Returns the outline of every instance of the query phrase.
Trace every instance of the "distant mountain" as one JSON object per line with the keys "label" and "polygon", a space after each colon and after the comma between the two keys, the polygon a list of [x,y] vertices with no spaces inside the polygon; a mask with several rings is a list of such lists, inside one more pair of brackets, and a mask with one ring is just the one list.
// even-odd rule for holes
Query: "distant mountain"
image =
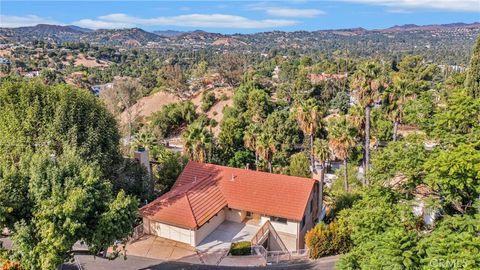
{"label": "distant mountain", "polygon": [[186,33],[182,31],[170,30],[156,30],[158,31],[153,31],[153,33],[163,37],[175,37],[183,34]]}
{"label": "distant mountain", "polygon": [[77,31],[84,32],[84,33],[93,32],[94,30],[86,28],[83,28],[78,26],[72,25],[70,25],[66,26]]}
{"label": "distant mountain", "polygon": [[72,25],[66,26],[39,24],[38,25],[29,27],[9,28],[0,28],[0,38],[10,41],[19,42],[27,42],[35,40],[44,40],[58,42],[67,42],[82,41],[92,43],[116,45],[141,46],[146,44],[149,42],[159,42],[163,40],[163,38],[155,34],[143,30],[139,28],[104,30],[106,29],[93,30]]}
{"label": "distant mountain", "polygon": [[[348,42],[350,46],[357,46],[361,44],[367,44],[367,39],[380,50],[385,49],[385,42],[399,42],[392,47],[400,50],[416,48],[421,44],[430,48],[432,40],[432,34],[436,36],[435,44],[450,44],[454,46],[470,41],[480,33],[480,23],[476,22],[471,24],[457,23],[434,25],[425,25],[421,26],[412,24],[398,25],[389,28],[369,30],[362,28],[320,30],[311,32],[305,31],[286,32],[280,31],[261,32],[252,34],[226,34],[212,33],[200,30],[186,32],[171,30],[148,32],[139,28],[99,30],[93,30],[72,25],[65,26],[41,24],[29,27],[9,28],[0,28],[0,42],[30,42],[34,40],[45,40],[54,42],[81,41],[95,44],[127,46],[143,46],[150,43],[154,46],[177,46],[188,48],[194,45],[197,48],[208,46],[240,48],[264,50],[274,47],[281,48],[289,48],[317,49],[327,46],[334,46],[340,42]],[[441,32],[441,36],[436,35]]]}
{"label": "distant mountain", "polygon": [[410,24],[400,25],[396,25],[392,27],[384,29],[380,29],[376,31],[379,31],[383,32],[398,31],[407,31],[426,30],[430,31],[439,30],[449,30],[459,28],[470,28],[468,29],[476,28],[480,28],[480,24],[479,22],[475,22],[470,24],[464,23],[457,23],[443,24],[421,25]]}
{"label": "distant mountain", "polygon": [[145,45],[149,42],[160,42],[164,40],[164,38],[156,34],[149,32],[143,30],[139,28],[132,28],[128,29],[102,29],[87,33],[80,38],[86,42],[105,44],[121,45],[138,46]]}

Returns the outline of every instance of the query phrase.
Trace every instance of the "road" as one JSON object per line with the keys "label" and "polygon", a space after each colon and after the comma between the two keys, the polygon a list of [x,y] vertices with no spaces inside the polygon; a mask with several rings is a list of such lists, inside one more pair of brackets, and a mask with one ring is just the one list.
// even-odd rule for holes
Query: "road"
{"label": "road", "polygon": [[[119,270],[154,270],[158,269],[165,270],[205,270],[209,269],[218,270],[222,269],[231,270],[241,269],[244,270],[258,270],[259,268],[251,267],[232,267],[203,265],[196,265],[171,261],[167,262],[142,257],[128,256],[126,260],[122,258],[118,258],[112,261],[87,254],[80,254],[76,256],[81,265],[84,270],[108,270],[112,269]],[[273,264],[259,269],[278,269],[301,270],[315,269],[318,270],[335,270],[335,264],[338,260],[339,256],[333,256],[314,261],[309,261],[297,263],[274,265]],[[72,268],[64,268],[64,270],[69,270]]]}

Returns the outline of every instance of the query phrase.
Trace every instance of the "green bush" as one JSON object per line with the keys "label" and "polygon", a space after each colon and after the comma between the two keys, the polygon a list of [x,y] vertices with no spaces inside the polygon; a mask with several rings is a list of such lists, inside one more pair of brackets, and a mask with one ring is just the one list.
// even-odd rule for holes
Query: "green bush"
{"label": "green bush", "polygon": [[206,112],[215,104],[216,100],[215,94],[212,92],[204,92],[202,96],[202,103],[201,108],[203,112]]}
{"label": "green bush", "polygon": [[160,137],[167,137],[171,135],[179,128],[182,126],[190,124],[198,117],[195,111],[195,107],[191,101],[185,101],[183,102],[170,104],[165,106],[159,111],[154,113],[151,117],[151,122],[153,126],[159,133]]}
{"label": "green bush", "polygon": [[231,255],[236,256],[251,255],[251,242],[249,241],[243,241],[239,242],[236,242],[231,244],[231,248],[230,253]]}

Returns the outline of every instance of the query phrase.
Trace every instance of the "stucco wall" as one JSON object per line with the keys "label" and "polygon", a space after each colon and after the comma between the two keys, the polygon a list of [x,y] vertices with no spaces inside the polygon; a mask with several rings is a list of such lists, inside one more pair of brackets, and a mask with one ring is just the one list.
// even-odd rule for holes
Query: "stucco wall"
{"label": "stucco wall", "polygon": [[[304,249],[305,247],[304,239],[307,231],[314,227],[315,214],[317,213],[318,205],[318,201],[317,194],[313,192],[312,192],[307,203],[307,204],[304,215],[305,215],[305,224],[303,228],[298,227],[299,232],[298,235],[298,249]],[[313,211],[311,211],[310,206],[310,202],[313,198],[313,201],[314,199],[313,206],[314,204]]]}
{"label": "stucco wall", "polygon": [[193,230],[186,229],[150,220],[144,218],[144,226],[145,232],[162,237],[176,241],[185,243],[190,245],[194,245],[195,238],[195,234]]}
{"label": "stucco wall", "polygon": [[275,229],[278,232],[289,233],[287,234],[297,235],[297,231],[298,231],[297,225],[298,223],[294,221],[288,220],[287,219],[287,224],[274,221],[273,221],[269,218],[271,217],[263,216],[261,218],[261,225],[263,225],[266,221],[270,220],[270,221],[272,225]]}
{"label": "stucco wall", "polygon": [[239,223],[243,221],[247,212],[235,209],[228,209],[228,208],[224,211],[226,211],[226,219],[230,221]]}
{"label": "stucco wall", "polygon": [[206,237],[213,231],[224,221],[226,216],[225,211],[226,210],[221,210],[217,215],[213,217],[206,223],[199,228],[194,232],[195,238],[195,245],[193,246],[196,246]]}

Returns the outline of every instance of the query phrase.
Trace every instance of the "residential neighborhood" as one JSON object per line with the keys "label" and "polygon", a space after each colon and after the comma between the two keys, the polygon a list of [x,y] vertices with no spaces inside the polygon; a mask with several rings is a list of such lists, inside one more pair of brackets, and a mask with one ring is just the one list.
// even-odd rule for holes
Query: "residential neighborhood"
{"label": "residential neighborhood", "polygon": [[469,0],[430,0],[221,1],[24,1],[0,0],[0,270],[145,270],[149,269],[220,270],[358,270],[465,270],[480,269],[480,2]]}

